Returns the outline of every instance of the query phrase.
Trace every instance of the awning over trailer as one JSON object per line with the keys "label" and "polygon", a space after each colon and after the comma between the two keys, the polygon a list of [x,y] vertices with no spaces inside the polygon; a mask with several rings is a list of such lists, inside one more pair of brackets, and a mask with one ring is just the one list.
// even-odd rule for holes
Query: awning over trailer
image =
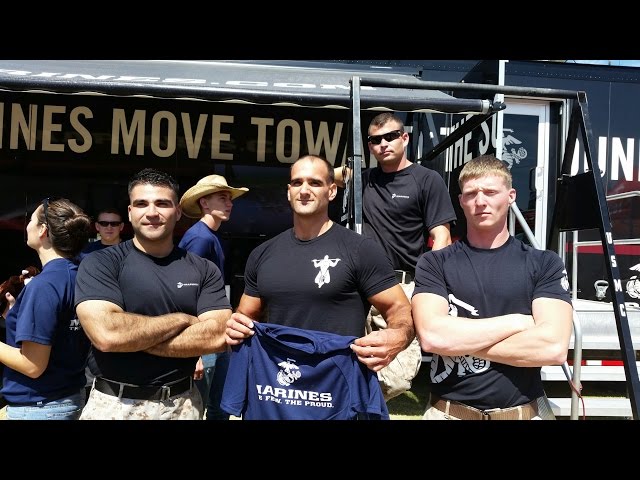
{"label": "awning over trailer", "polygon": [[[92,95],[137,96],[232,102],[248,102],[254,104],[278,104],[315,107],[349,108],[351,104],[350,95],[350,80],[355,75],[401,82],[408,81],[424,84],[429,83],[404,72],[382,72],[378,69],[362,66],[349,66],[327,63],[320,67],[303,62],[274,61],[271,65],[263,60],[258,62],[244,61],[124,60],[0,60],[0,90]],[[455,98],[438,90],[422,89],[403,89],[363,86],[361,90],[361,107],[367,109],[474,114],[487,113],[493,107],[490,100]]]}

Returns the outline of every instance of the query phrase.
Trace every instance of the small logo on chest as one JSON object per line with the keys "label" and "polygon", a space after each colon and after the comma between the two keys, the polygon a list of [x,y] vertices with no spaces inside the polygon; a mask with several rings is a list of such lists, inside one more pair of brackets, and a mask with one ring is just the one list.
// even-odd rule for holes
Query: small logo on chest
{"label": "small logo on chest", "polygon": [[314,281],[320,289],[324,284],[329,284],[331,279],[330,275],[329,268],[337,265],[340,260],[339,258],[331,259],[326,254],[323,259],[317,260],[316,259],[312,260],[315,268],[319,268],[320,270],[316,276]]}

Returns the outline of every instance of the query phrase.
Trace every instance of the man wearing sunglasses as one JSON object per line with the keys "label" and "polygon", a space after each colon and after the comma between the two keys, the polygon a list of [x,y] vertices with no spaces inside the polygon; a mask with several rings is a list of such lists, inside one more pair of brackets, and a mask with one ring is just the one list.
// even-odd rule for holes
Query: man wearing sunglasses
{"label": "man wearing sunglasses", "polygon": [[121,215],[116,208],[107,208],[100,211],[94,224],[96,230],[100,239],[89,243],[85,249],[80,253],[80,260],[93,251],[100,250],[106,247],[121,243],[121,233],[124,227],[124,223]]}
{"label": "man wearing sunglasses", "polygon": [[[404,121],[392,112],[384,112],[373,118],[368,127],[368,146],[379,165],[362,171],[362,189],[363,233],[372,238],[383,247],[393,265],[398,279],[409,299],[413,293],[415,265],[420,257],[427,249],[427,240],[431,241],[431,250],[437,250],[451,244],[450,223],[457,219],[449,193],[442,177],[435,171],[410,161],[406,155],[406,148],[409,143],[409,134],[404,131]],[[416,339],[396,360],[378,374],[387,400],[410,388],[410,382],[417,373],[421,363],[422,353]],[[377,310],[373,307],[367,323],[373,330],[386,328],[386,323]],[[335,169],[335,182],[340,187],[344,187],[348,169],[340,167]]]}
{"label": "man wearing sunglasses", "polygon": [[[100,239],[90,242],[88,244],[79,255],[80,261],[89,254],[95,251],[111,246],[119,244],[122,240],[121,235],[124,225],[122,216],[117,209],[109,207],[100,211],[97,216],[97,220],[93,224]],[[85,369],[86,381],[86,391],[88,396],[95,377],[94,373],[90,369],[89,365]]]}

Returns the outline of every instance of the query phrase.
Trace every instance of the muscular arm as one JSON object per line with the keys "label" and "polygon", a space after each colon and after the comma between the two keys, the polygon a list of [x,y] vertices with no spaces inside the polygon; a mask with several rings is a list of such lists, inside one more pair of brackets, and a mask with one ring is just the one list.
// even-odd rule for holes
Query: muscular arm
{"label": "muscular arm", "polygon": [[263,303],[261,298],[243,294],[236,310],[227,322],[227,327],[225,333],[225,340],[228,345],[238,345],[246,338],[254,334],[253,327],[253,321],[257,321],[261,318],[263,310]]}
{"label": "muscular arm", "polygon": [[448,302],[445,298],[435,294],[427,293],[420,293],[412,297],[412,309],[415,326],[420,344],[423,351],[450,356],[474,354],[480,350],[487,348],[515,334],[523,331],[533,326],[533,319],[531,315],[511,314],[488,318],[469,318],[448,316],[449,307]]}
{"label": "muscular arm", "polygon": [[397,356],[399,352],[407,348],[415,336],[415,332],[411,315],[411,306],[401,286],[397,285],[368,298],[369,302],[381,313],[387,324],[387,329],[374,331],[363,337],[356,339],[352,345],[352,349],[360,361],[368,366],[371,370],[377,371],[385,367]]}
{"label": "muscular arm", "polygon": [[573,308],[570,304],[562,300],[547,298],[538,298],[533,301],[532,310],[535,326],[524,331],[515,334],[493,345],[473,353],[473,355],[489,360],[519,367],[537,367],[547,365],[561,365],[566,361],[572,329]]}
{"label": "muscular arm", "polygon": [[448,222],[447,224],[439,225],[429,230],[429,235],[433,242],[432,246],[432,250],[437,250],[445,247],[451,244],[450,226]]}
{"label": "muscular arm", "polygon": [[23,341],[20,348],[13,347],[4,343],[0,342],[0,362],[12,369],[34,379],[40,377],[47,367],[49,362],[51,346],[28,341]]}
{"label": "muscular arm", "polygon": [[157,344],[145,350],[148,353],[165,357],[191,357],[211,353],[216,353],[223,352],[226,348],[226,344],[224,335],[225,331],[226,323],[232,313],[230,309],[214,310],[206,312],[198,316],[199,322],[190,326],[183,330],[173,337],[163,342]]}
{"label": "muscular arm", "polygon": [[199,318],[183,313],[174,313],[153,317],[124,312],[119,306],[110,302],[99,300],[87,300],[77,305],[76,312],[84,330],[94,347],[103,352],[134,352],[146,350],[173,337],[192,324],[199,322]]}

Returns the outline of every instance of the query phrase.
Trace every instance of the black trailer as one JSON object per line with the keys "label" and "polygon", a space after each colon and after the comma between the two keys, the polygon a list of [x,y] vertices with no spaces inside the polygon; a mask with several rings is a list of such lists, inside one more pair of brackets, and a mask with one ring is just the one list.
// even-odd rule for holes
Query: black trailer
{"label": "black trailer", "polygon": [[[291,226],[285,190],[290,164],[302,154],[323,154],[335,167],[348,162],[354,167],[353,183],[331,213],[335,220],[361,231],[360,167],[373,166],[375,159],[367,156],[362,126],[380,110],[391,110],[403,115],[411,137],[410,159],[441,173],[455,195],[455,172],[472,154],[493,152],[522,172],[515,177],[534,196],[524,205],[514,207],[513,233],[528,237],[541,248],[560,249],[558,237],[569,230],[596,229],[604,252],[619,341],[623,357],[633,417],[638,419],[638,377],[611,232],[611,223],[601,176],[594,173],[592,130],[586,95],[580,90],[503,85],[500,62],[495,64],[497,75],[487,75],[485,61],[466,72],[465,83],[425,80],[424,69],[413,66],[305,62],[187,61],[156,61],[0,60],[0,169],[4,183],[0,213],[0,229],[13,255],[0,259],[0,274],[7,276],[34,261],[23,240],[25,216],[47,195],[66,195],[92,214],[105,205],[127,206],[126,183],[129,176],[144,167],[158,167],[174,175],[184,190],[202,176],[220,172],[233,184],[250,186],[251,191],[237,201],[233,217],[222,233],[230,268],[226,268],[233,301],[241,289],[244,258],[255,245]],[[519,120],[530,122],[529,110],[538,108],[527,99],[543,100],[549,105],[548,138],[554,138],[553,161],[546,165],[542,176],[539,162],[529,165],[525,147],[504,151],[503,113],[526,111]],[[569,164],[579,138],[586,155],[585,169],[572,173]],[[545,203],[544,213],[530,217],[526,213]],[[191,225],[184,218],[175,234],[180,235]],[[547,195],[544,203],[535,194],[541,190]],[[540,151],[539,132],[532,141]],[[592,208],[585,214],[584,201]],[[480,77],[484,83],[469,82]]]}

